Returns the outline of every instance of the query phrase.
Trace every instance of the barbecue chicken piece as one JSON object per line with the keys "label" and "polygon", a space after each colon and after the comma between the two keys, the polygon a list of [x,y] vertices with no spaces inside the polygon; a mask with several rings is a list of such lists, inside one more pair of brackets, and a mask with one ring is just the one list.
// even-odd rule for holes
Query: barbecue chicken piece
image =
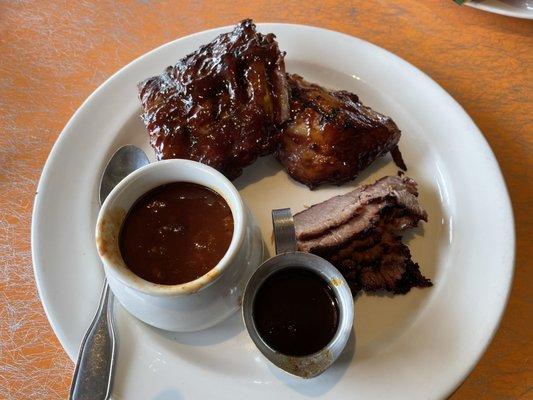
{"label": "barbecue chicken piece", "polygon": [[181,158],[196,160],[216,168],[232,180],[241,174],[242,168],[254,162],[257,157],[273,152],[276,146],[278,130],[274,125],[284,123],[289,117],[288,93],[283,54],[280,50],[273,34],[263,35],[257,32],[252,20],[243,20],[232,32],[221,34],[213,40],[166,69],[161,75],[150,78],[139,84],[139,95],[143,110],[142,118],[150,134],[150,141],[158,159]]}
{"label": "barbecue chicken piece", "polygon": [[345,91],[330,91],[306,81],[298,75],[288,74],[290,93],[291,119],[283,126],[277,157],[292,178],[312,188],[324,183],[340,184],[353,179],[377,158],[391,151],[398,166],[405,170],[397,145],[400,138],[400,131],[392,119],[376,112],[362,104],[356,95]]}

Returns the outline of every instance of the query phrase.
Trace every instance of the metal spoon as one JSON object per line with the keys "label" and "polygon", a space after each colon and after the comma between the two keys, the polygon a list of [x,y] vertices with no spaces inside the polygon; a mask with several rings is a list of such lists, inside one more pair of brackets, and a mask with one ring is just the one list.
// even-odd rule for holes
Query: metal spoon
{"label": "metal spoon", "polygon": [[[113,295],[105,279],[104,286],[96,314],[87,331],[81,344],[77,362],[72,381],[69,399],[74,400],[101,400],[108,399],[111,391],[116,340],[114,327],[113,306]],[[114,187],[130,173],[149,163],[147,156],[142,150],[132,145],[125,145],[115,152],[109,161],[100,180],[99,200],[101,205]]]}

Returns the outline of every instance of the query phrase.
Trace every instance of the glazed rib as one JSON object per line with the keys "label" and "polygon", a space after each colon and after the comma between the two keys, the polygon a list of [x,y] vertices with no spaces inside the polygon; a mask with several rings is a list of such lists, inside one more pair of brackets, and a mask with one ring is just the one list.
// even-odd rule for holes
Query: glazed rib
{"label": "glazed rib", "polygon": [[139,84],[139,95],[143,110],[142,117],[150,135],[150,141],[158,159],[181,158],[196,160],[216,168],[232,180],[240,175],[244,167],[254,162],[257,157],[272,153],[276,147],[278,130],[275,126],[287,120],[289,116],[288,93],[284,62],[284,53],[280,52],[274,34],[263,35],[257,32],[252,20],[243,20],[232,32],[221,34],[213,40],[166,69],[161,75],[150,78]]}

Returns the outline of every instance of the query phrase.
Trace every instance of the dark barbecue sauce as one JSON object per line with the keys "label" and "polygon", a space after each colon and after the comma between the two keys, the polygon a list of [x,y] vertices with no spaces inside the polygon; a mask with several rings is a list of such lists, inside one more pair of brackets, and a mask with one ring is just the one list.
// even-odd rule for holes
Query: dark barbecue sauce
{"label": "dark barbecue sauce", "polygon": [[160,186],[148,192],[138,199],[126,216],[119,237],[120,250],[125,263],[135,274],[148,281],[159,284],[172,285],[188,282],[198,278],[216,266],[227,250],[233,236],[233,219],[231,210],[225,201],[218,193],[201,185],[185,182],[178,182]]}
{"label": "dark barbecue sauce", "polygon": [[254,319],[258,332],[266,343],[273,349],[286,355],[295,356],[302,356],[312,354],[326,347],[334,336],[338,326],[338,307],[336,298],[332,290],[322,277],[312,272],[296,267],[282,270],[273,274],[262,284],[257,293],[254,302]]}

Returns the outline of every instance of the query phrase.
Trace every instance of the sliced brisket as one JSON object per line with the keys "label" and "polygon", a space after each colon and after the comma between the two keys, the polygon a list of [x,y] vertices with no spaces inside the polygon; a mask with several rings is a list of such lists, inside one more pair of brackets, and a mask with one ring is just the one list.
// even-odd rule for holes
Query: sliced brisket
{"label": "sliced brisket", "polygon": [[427,221],[427,213],[419,206],[416,182],[412,179],[388,176],[371,185],[365,185],[343,196],[337,196],[295,215],[294,218],[299,250],[313,253],[323,256],[331,262],[341,271],[348,281],[354,294],[361,290],[372,292],[383,290],[398,294],[407,292],[413,287],[430,287],[432,282],[420,273],[418,265],[412,261],[408,247],[402,243],[400,233],[406,229],[417,226],[420,220]]}

